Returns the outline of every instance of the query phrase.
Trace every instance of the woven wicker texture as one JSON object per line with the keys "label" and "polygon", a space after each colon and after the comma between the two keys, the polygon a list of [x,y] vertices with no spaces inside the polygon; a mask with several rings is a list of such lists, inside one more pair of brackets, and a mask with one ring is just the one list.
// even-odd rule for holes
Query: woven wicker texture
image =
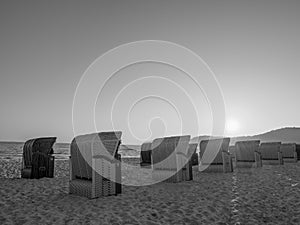
{"label": "woven wicker texture", "polygon": [[254,140],[252,141],[244,141],[236,142],[235,147],[235,155],[236,161],[242,161],[255,162],[255,152],[258,152],[259,148],[260,141],[258,140]]}
{"label": "woven wicker texture", "polygon": [[280,151],[281,142],[269,142],[267,143],[261,143],[259,149],[260,153],[261,151],[262,159],[265,160],[274,160],[278,159],[278,153],[282,151]]}
{"label": "woven wicker texture", "polygon": [[[219,138],[221,139],[202,140],[200,143],[200,156],[201,162],[203,165],[208,164],[223,164],[223,161],[222,152],[225,152],[229,154],[229,152],[228,150],[229,146],[230,138]],[[215,152],[217,152],[216,156],[215,153]]]}
{"label": "woven wicker texture", "polygon": [[294,143],[283,143],[282,145],[281,143],[280,150],[282,153],[283,158],[295,158],[295,155],[297,159],[296,144]]}

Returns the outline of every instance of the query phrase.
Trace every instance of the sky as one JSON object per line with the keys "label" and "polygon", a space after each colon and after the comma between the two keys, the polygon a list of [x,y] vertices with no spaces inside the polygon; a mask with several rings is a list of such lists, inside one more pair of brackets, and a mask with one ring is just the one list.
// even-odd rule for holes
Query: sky
{"label": "sky", "polygon": [[[299,67],[300,53],[300,1],[255,0],[249,1],[217,0],[203,1],[32,1],[16,1],[6,0],[0,2],[0,103],[1,107],[0,126],[0,140],[21,141],[40,136],[58,136],[58,142],[70,142],[75,135],[72,117],[73,100],[83,75],[94,61],[108,51],[124,44],[144,40],[160,40],[174,43],[189,49],[201,57],[213,72],[223,95],[226,121],[225,135],[229,136],[258,134],[277,128],[289,126],[300,126],[299,105],[300,87],[300,71]],[[96,129],[99,131],[113,128],[123,131],[123,143],[135,144],[161,136],[183,133],[193,136],[209,134],[213,123],[210,104],[204,91],[196,88],[185,73],[172,66],[153,62],[144,62],[125,67],[116,72],[98,95],[94,108]],[[91,114],[78,111],[81,127],[79,132],[94,132],[89,126],[85,127],[84,121]],[[108,75],[102,73],[101,69],[97,71],[99,80]]]}

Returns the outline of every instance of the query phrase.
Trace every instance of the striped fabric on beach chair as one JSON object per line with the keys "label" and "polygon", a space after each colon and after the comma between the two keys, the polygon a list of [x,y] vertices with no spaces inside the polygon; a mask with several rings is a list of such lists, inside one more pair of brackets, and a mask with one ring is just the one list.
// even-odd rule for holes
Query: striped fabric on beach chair
{"label": "striped fabric on beach chair", "polygon": [[71,144],[70,169],[70,175],[69,188],[70,194],[74,194],[91,198],[96,198],[102,196],[116,195],[121,193],[121,167],[120,163],[121,157],[118,153],[118,150],[121,143],[121,138],[122,132],[119,131],[115,132],[106,132],[96,133],[78,136],[74,138]]}
{"label": "striped fabric on beach chair", "polygon": [[280,150],[282,153],[283,161],[286,162],[297,162],[298,160],[297,151],[297,147],[295,143],[284,143],[280,145]]}
{"label": "striped fabric on beach chair", "polygon": [[23,153],[21,171],[21,178],[36,178],[38,179],[43,177],[47,177],[52,178],[54,175],[54,161],[53,150],[53,146],[56,140],[56,137],[44,137],[40,138],[31,139],[25,142],[23,148]]}
{"label": "striped fabric on beach chair", "polygon": [[260,167],[262,166],[261,153],[259,152],[259,148],[260,140],[252,140],[250,141],[240,141],[235,143],[235,161],[236,167]]}
{"label": "striped fabric on beach chair", "polygon": [[149,142],[146,142],[141,145],[140,159],[141,159],[140,165],[143,166],[151,166],[151,161],[152,155],[151,144],[153,143]]}
{"label": "striped fabric on beach chair", "polygon": [[261,153],[262,160],[262,164],[265,165],[282,165],[283,163],[282,153],[280,149],[281,143],[282,142],[268,142],[264,143],[261,143],[259,148],[259,152]]}
{"label": "striped fabric on beach chair", "polygon": [[187,136],[178,136],[159,138],[154,140],[151,147],[152,151],[152,167],[153,169],[152,176],[154,180],[157,180],[169,182],[179,182],[189,180],[191,177],[189,171],[187,167],[188,161],[188,153],[190,137],[189,135]]}
{"label": "striped fabric on beach chair", "polygon": [[199,171],[210,172],[233,172],[232,159],[228,150],[230,141],[230,138],[222,138],[218,139],[202,140],[200,143],[200,156]]}

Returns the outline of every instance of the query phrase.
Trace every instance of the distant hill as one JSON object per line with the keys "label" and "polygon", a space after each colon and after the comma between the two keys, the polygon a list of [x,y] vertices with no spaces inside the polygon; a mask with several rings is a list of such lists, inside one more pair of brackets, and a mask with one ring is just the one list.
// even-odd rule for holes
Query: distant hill
{"label": "distant hill", "polygon": [[290,142],[293,143],[300,143],[300,128],[292,127],[288,127],[286,128],[282,128],[270,131],[262,134],[251,136],[244,136],[236,137],[232,138],[232,143],[233,145],[236,141],[251,140],[259,140],[262,142],[278,141],[286,143]]}
{"label": "distant hill", "polygon": [[[300,145],[300,128],[292,127],[285,127],[287,128],[282,128],[274,130],[261,134],[250,136],[245,136],[231,137],[230,145],[234,145],[236,141],[257,140],[261,140],[259,141],[264,142],[279,141],[285,143],[291,142],[292,143],[299,143]],[[202,140],[204,140],[209,138],[209,136],[205,135],[207,136],[199,136],[192,138],[190,142],[198,142],[198,143]]]}

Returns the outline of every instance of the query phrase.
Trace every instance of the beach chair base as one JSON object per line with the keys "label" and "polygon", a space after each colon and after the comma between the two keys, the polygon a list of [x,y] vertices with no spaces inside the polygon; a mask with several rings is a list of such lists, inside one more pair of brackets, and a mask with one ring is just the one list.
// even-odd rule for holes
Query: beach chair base
{"label": "beach chair base", "polygon": [[216,165],[204,165],[200,163],[199,167],[199,171],[202,172],[224,172],[223,170],[223,166],[222,164]]}
{"label": "beach chair base", "polygon": [[298,159],[297,154],[297,152],[294,152],[294,157],[283,157],[283,161],[289,163],[297,163]]}
{"label": "beach chair base", "polygon": [[100,197],[98,196],[92,195],[92,181],[79,179],[76,179],[69,182],[69,193],[72,194],[73,194],[86,197],[90,199]]}
{"label": "beach chair base", "polygon": [[273,159],[265,160],[263,158],[262,163],[264,165],[283,165],[283,160],[275,159],[271,160]]}
{"label": "beach chair base", "polygon": [[286,163],[297,163],[298,159],[297,161],[297,158],[283,158],[283,162]]}
{"label": "beach chair base", "polygon": [[236,161],[235,164],[237,168],[257,168],[262,167],[262,162],[261,160],[259,161]]}
{"label": "beach chair base", "polygon": [[31,178],[31,168],[25,168],[27,169],[22,169],[21,172],[21,178]]}
{"label": "beach chair base", "polygon": [[151,167],[151,161],[150,163],[146,162],[141,162],[140,165],[142,167]]}
{"label": "beach chair base", "polygon": [[89,198],[90,199],[108,196],[114,195],[118,194],[115,192],[121,192],[121,190],[118,191],[117,187],[113,186],[111,181],[104,179],[103,179],[101,187],[98,187],[93,189],[93,185],[92,181],[88,180],[76,179],[69,182],[69,193]]}
{"label": "beach chair base", "polygon": [[236,167],[239,168],[257,168],[257,166],[256,162],[243,162],[240,161],[236,162]]}

